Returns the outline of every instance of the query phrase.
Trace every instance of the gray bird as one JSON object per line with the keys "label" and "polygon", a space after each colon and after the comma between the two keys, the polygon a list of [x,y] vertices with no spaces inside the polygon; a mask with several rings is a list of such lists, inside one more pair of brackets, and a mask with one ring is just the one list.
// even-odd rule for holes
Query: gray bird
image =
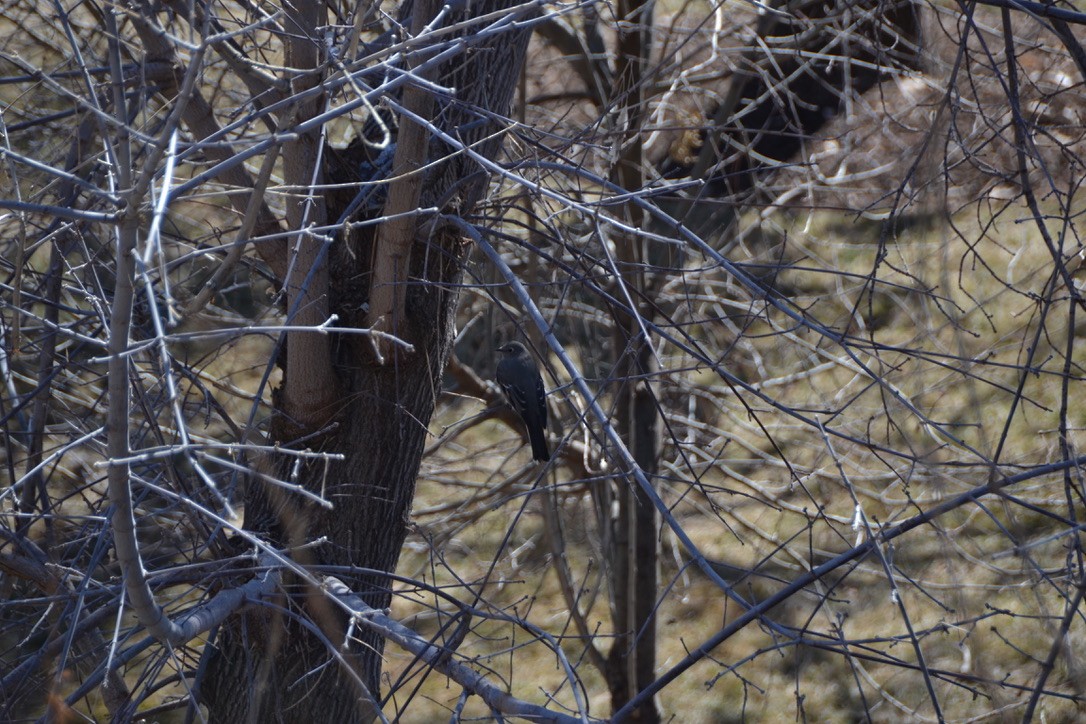
{"label": "gray bird", "polygon": [[502,356],[497,365],[496,380],[503,390],[510,405],[520,416],[526,427],[534,460],[543,462],[551,459],[546,438],[547,414],[544,384],[535,361],[521,342],[512,341],[497,349]]}

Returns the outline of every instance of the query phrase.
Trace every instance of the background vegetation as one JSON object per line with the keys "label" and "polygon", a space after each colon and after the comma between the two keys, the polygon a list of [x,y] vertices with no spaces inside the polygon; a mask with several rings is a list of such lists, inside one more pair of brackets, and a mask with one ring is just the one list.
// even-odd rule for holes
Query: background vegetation
{"label": "background vegetation", "polygon": [[[1084,14],[1070,4],[901,2],[469,3],[102,3],[0,4],[0,418],[4,426],[0,518],[0,719],[309,721],[483,719],[746,721],[1078,720],[1084,704],[1084,488],[1083,285]],[[532,464],[521,425],[491,381],[499,343],[526,339],[540,360],[548,392],[552,461]]]}

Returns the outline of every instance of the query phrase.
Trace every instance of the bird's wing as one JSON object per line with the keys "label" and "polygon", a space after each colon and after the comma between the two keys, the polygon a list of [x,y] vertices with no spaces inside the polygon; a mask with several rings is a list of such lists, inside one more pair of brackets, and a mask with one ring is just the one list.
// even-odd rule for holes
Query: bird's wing
{"label": "bird's wing", "polygon": [[503,381],[498,381],[509,403],[522,417],[527,409],[527,399],[521,390],[514,385]]}
{"label": "bird's wing", "polygon": [[543,381],[541,376],[537,376],[536,392],[538,408],[540,410],[543,426],[545,429],[547,422],[547,416],[546,393]]}

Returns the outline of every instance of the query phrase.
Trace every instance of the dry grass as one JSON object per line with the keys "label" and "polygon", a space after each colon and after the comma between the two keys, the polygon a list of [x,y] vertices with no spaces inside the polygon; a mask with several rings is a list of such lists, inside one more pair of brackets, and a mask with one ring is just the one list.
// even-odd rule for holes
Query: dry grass
{"label": "dry grass", "polygon": [[[830,446],[816,428],[692,368],[691,360],[665,356],[663,388],[698,397],[697,419],[714,431],[694,449],[696,482],[671,446],[665,454],[677,474],[661,487],[683,527],[706,556],[789,580],[866,537],[854,524],[858,504],[872,527],[898,522],[987,481],[996,448],[1008,471],[1057,460],[1062,358],[1070,334],[1065,313],[1045,320],[1042,348],[1037,344],[1038,300],[1056,297],[1047,278],[1052,261],[1023,205],[1011,205],[994,214],[961,213],[945,223],[918,223],[882,239],[886,252],[879,261],[880,225],[826,212],[772,214],[762,220],[761,252],[749,251],[750,262],[786,253],[794,263],[780,270],[775,283],[812,317],[842,332],[851,323],[857,359],[880,375],[881,386],[832,345],[790,329],[774,312],[744,321],[725,366],[788,410],[839,410],[825,426],[854,440],[833,439]],[[961,506],[883,548],[893,579],[874,555],[813,585],[773,611],[775,619],[812,632],[847,638],[855,657],[786,642],[755,625],[748,626],[661,692],[661,711],[682,721],[779,721],[784,716],[826,721],[930,719],[933,713],[902,614],[918,633],[928,668],[946,673],[934,685],[947,720],[1019,717],[1065,607],[1068,537],[1032,544],[1065,528],[1056,518],[1070,514],[1059,475],[1010,488],[1011,500],[989,495],[980,505]],[[586,659],[558,585],[544,516],[545,494],[526,483],[497,485],[523,462],[523,452],[505,458],[515,435],[488,423],[459,441],[475,465],[469,477],[431,461],[415,499],[419,531],[401,561],[400,571],[529,620],[554,636],[567,635],[563,650],[576,665],[595,715],[609,711],[605,684]],[[741,611],[695,570],[675,565],[690,558],[665,531],[658,622],[659,672],[664,672]],[[561,466],[542,481],[559,495],[563,555],[584,597],[581,611],[605,651],[609,617],[596,518],[584,483],[570,480]],[[568,685],[552,654],[521,629],[487,624],[459,654],[489,668],[516,695],[537,701],[545,693],[569,705]],[[425,719],[449,716],[459,691],[432,674],[407,712]],[[1074,696],[1079,693],[1076,647],[1069,642],[1047,687]],[[430,624],[420,630],[436,634],[436,619],[419,616],[434,605],[396,598],[396,616]],[[1043,698],[1042,712],[1048,721],[1073,721],[1080,711],[1074,701]],[[462,402],[445,407],[437,429],[475,414],[480,408]],[[965,446],[946,443],[921,423],[908,405],[956,436]],[[675,430],[693,423],[681,399],[668,416]],[[393,680],[411,662],[390,652],[387,670]],[[703,321],[697,334],[727,338],[727,329]],[[1022,366],[1032,346],[1037,374],[1022,376]],[[687,283],[723,289],[712,273]],[[781,586],[762,581],[752,591],[761,597]],[[485,708],[469,703],[464,712],[486,717]],[[1072,411],[1081,394],[1077,380],[1071,386]],[[1072,430],[1069,442],[1076,450],[1082,430]],[[751,302],[733,298],[736,310]],[[1071,641],[1084,635],[1076,624]]]}

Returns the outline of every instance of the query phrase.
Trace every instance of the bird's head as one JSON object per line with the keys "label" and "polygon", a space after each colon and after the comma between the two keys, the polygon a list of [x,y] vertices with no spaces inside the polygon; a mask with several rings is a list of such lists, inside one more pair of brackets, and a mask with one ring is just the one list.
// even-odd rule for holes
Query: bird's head
{"label": "bird's head", "polygon": [[505,344],[497,349],[497,352],[506,357],[516,357],[526,353],[526,348],[519,342],[513,341]]}

